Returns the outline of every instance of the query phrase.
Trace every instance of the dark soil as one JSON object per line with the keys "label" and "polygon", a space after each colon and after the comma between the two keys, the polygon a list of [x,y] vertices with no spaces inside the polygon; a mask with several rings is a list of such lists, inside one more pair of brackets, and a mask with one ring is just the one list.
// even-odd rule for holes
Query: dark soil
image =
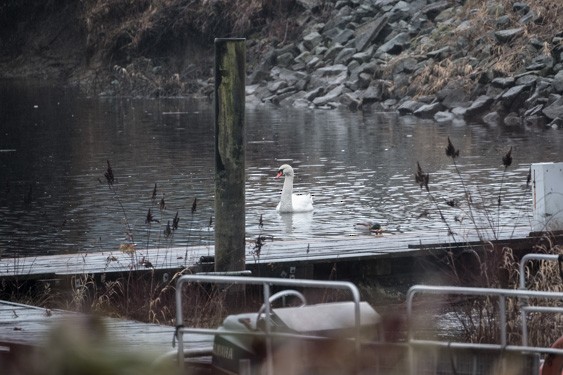
{"label": "dark soil", "polygon": [[[250,8],[253,2],[190,1],[170,0],[155,2],[139,0],[131,3],[118,0],[95,0],[27,1],[9,0],[0,6],[0,78],[11,78],[50,81],[62,85],[78,85],[89,95],[170,96],[195,94],[210,95],[212,88],[214,41],[216,37],[247,37],[247,67],[251,69],[264,44],[271,44],[278,24],[273,20],[274,14],[287,15],[299,10],[293,1],[284,1],[285,7],[282,11],[268,8],[269,1],[262,2],[259,9]],[[260,36],[252,39],[262,42],[250,41],[250,35]]]}

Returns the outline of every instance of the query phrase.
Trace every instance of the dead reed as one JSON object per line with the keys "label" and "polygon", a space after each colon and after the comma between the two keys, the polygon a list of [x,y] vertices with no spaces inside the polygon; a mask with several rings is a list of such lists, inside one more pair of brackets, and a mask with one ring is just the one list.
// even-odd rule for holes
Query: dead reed
{"label": "dead reed", "polygon": [[[503,170],[496,200],[496,220],[493,216],[490,207],[475,204],[460,168],[456,161],[460,156],[460,152],[448,137],[445,153],[453,162],[458,179],[463,188],[464,196],[460,204],[448,204],[453,207],[464,206],[484,246],[465,246],[459,252],[449,251],[444,255],[452,275],[451,279],[461,284],[489,288],[502,288],[515,289],[519,288],[519,256],[513,253],[513,249],[495,245],[492,240],[498,239],[501,218],[500,211],[504,197],[504,184],[507,170],[512,164],[513,159],[512,146],[502,157],[502,166]],[[499,306],[495,298],[465,298],[453,305],[459,323],[463,328],[463,334],[467,341],[483,343],[499,343]],[[563,274],[559,265],[543,261],[530,263],[526,269],[529,289],[563,291]],[[559,314],[555,318],[541,314],[532,314],[528,321],[529,331],[529,341],[531,345],[549,346],[560,336],[563,320]],[[457,242],[464,243],[463,238],[457,237],[430,187],[430,174],[423,171],[418,162],[414,181],[426,191],[431,202],[435,207],[446,226],[449,234]],[[507,330],[509,343],[516,344],[521,343],[521,317],[519,308],[522,301],[508,298],[506,315],[508,322]],[[551,254],[563,254],[563,249],[553,244],[546,235],[547,240],[529,250],[533,252]],[[482,211],[490,228],[486,231],[478,227],[475,217]],[[557,305],[557,301],[541,301],[543,305],[552,306]],[[528,174],[525,193],[529,192],[529,176]]]}

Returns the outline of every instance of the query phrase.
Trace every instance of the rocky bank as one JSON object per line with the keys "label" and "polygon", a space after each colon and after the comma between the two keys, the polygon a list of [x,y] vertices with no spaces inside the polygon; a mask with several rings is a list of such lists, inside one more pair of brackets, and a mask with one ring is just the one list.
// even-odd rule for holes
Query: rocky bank
{"label": "rocky bank", "polygon": [[[308,23],[299,41],[270,49],[262,62],[249,76],[247,94],[256,101],[312,108],[335,108],[344,107],[354,110],[396,110],[400,113],[447,122],[457,119],[506,126],[563,126],[563,30],[550,27],[547,33],[539,25],[550,21],[540,11],[523,2],[492,1],[468,2],[412,0],[376,0],[370,1],[338,0],[327,22]],[[302,0],[302,5],[312,12],[321,2]],[[563,4],[553,3],[552,10],[561,21]]]}
{"label": "rocky bank", "polygon": [[[401,114],[433,119],[440,122],[462,121],[507,126],[563,127],[563,3],[558,0],[365,0],[288,0],[284,1],[263,1],[246,23],[256,25],[237,35],[247,37],[247,101],[285,106],[327,109],[341,108],[357,111],[397,111]],[[220,14],[230,14],[236,26],[237,11],[233,4],[220,1],[196,1],[186,5],[180,1],[164,2],[158,6],[149,2],[140,2],[134,14],[126,5],[94,0],[79,3],[68,1],[51,5],[50,17],[44,18],[45,7],[33,18],[4,27],[1,40],[4,52],[0,59],[2,77],[38,76],[51,77],[81,86],[87,92],[99,95],[145,95],[154,96],[191,95],[212,96],[212,38],[233,35],[233,29],[220,19]],[[3,8],[23,12],[25,8],[12,2]],[[46,31],[46,19],[54,20],[50,33]],[[197,11],[217,21],[204,22]],[[193,32],[194,22],[202,24],[198,34]],[[130,16],[130,21],[118,23],[117,18]],[[28,38],[20,37],[22,30],[28,33]],[[230,6],[229,12],[221,11],[222,7]],[[200,3],[196,11],[190,7]]]}

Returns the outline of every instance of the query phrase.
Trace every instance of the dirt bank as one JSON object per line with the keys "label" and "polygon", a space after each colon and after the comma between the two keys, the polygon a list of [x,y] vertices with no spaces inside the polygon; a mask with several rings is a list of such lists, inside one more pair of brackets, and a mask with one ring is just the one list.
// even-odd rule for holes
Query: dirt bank
{"label": "dirt bank", "polygon": [[48,80],[63,84],[79,85],[85,91],[91,94],[117,95],[172,96],[206,92],[209,88],[208,80],[212,77],[213,41],[215,37],[243,36],[248,38],[248,65],[250,70],[259,56],[263,45],[275,43],[280,33],[286,38],[297,36],[297,29],[287,30],[292,16],[304,10],[293,1],[243,1],[239,2],[217,1],[186,1],[176,0],[124,2],[120,0],[50,1],[19,2],[14,0],[0,6],[0,77]]}

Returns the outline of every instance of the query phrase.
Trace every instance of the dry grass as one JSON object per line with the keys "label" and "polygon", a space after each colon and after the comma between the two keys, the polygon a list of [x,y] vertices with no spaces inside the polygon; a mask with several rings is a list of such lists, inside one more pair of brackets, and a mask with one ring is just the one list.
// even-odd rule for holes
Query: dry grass
{"label": "dry grass", "polygon": [[[415,55],[424,55],[433,49],[449,46],[456,54],[430,65],[414,74],[412,82],[417,95],[425,95],[434,94],[452,80],[460,81],[467,88],[475,84],[482,74],[491,73],[497,76],[513,75],[523,71],[524,67],[530,63],[532,58],[541,54],[549,56],[556,46],[551,44],[553,36],[563,28],[563,9],[559,0],[538,0],[526,2],[536,17],[536,21],[523,24],[519,21],[522,15],[511,8],[513,1],[505,0],[493,1],[467,0],[458,15],[459,23],[447,24],[439,24],[429,36],[430,43],[421,43],[422,38],[414,39]],[[514,28],[523,27],[523,33],[508,43],[499,43],[493,33],[503,28]],[[532,37],[544,42],[544,47],[539,51],[529,44]],[[508,26],[497,26],[497,19],[503,15],[509,18]],[[461,21],[469,22],[470,27],[458,27]],[[470,62],[469,57],[475,60]]]}

